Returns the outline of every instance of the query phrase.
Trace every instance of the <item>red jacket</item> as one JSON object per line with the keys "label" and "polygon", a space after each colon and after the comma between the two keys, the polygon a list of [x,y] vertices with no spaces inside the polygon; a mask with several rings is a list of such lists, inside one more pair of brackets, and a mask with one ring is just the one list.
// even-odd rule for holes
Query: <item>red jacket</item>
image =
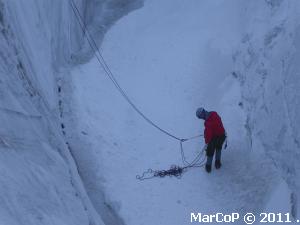
{"label": "red jacket", "polygon": [[208,118],[206,119],[204,124],[205,128],[204,132],[205,142],[207,144],[215,137],[224,135],[225,134],[225,130],[223,126],[222,121],[219,115],[215,112],[210,112],[210,114]]}

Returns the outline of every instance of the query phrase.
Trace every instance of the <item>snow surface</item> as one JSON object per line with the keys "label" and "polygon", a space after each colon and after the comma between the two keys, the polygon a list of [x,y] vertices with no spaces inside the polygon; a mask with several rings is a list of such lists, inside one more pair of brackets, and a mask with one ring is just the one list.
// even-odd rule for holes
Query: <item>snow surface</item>
{"label": "snow surface", "polygon": [[[173,164],[181,164],[178,142],[155,130],[136,114],[115,89],[95,58],[88,63],[73,69],[72,76],[74,83],[74,110],[77,115],[79,130],[73,137],[81,139],[88,143],[89,150],[101,164],[99,171],[99,182],[111,199],[111,204],[127,224],[190,224],[190,212],[261,212],[272,197],[273,189],[282,182],[270,158],[266,156],[262,144],[249,141],[249,129],[247,129],[247,115],[241,106],[243,98],[240,84],[232,74],[234,63],[232,56],[240,45],[245,23],[239,20],[245,6],[236,2],[214,1],[191,1],[187,4],[181,1],[168,0],[162,1],[155,0],[146,2],[144,7],[123,18],[109,30],[102,45],[104,56],[121,85],[136,104],[153,120],[172,133],[181,137],[188,137],[203,132],[203,123],[194,117],[196,107],[202,106],[218,111],[222,117],[229,136],[229,149],[224,152],[224,166],[221,171],[214,171],[210,176],[201,169],[190,170],[179,180],[175,178],[156,179],[142,182],[135,179],[135,175],[141,173],[149,168],[158,169],[166,169]],[[200,151],[203,145],[203,140],[197,140],[183,145],[190,160]],[[288,203],[284,210],[291,210]]]}
{"label": "snow surface", "polygon": [[[71,9],[68,1],[55,0],[51,1],[40,1],[32,0],[20,1],[9,0],[0,2],[0,92],[0,183],[0,224],[7,225],[35,224],[52,225],[68,224],[73,225],[96,225],[104,224],[98,210],[91,202],[82,179],[78,173],[79,169],[73,158],[71,148],[67,145],[62,130],[62,107],[63,103],[59,93],[61,90],[62,76],[66,76],[71,61],[74,66],[75,57],[82,48],[84,42],[83,35]],[[86,13],[90,15],[97,8],[87,9],[97,1],[82,1],[76,0],[76,4],[83,15]],[[108,1],[97,6],[103,7],[108,3],[112,11],[115,6]],[[106,19],[111,25],[115,18],[110,18],[107,14]],[[126,9],[127,4],[124,5],[122,13],[128,12],[130,8]],[[110,210],[102,209],[102,214],[108,214]],[[100,37],[101,33],[95,31],[94,34]],[[133,4],[134,1],[128,1],[128,5]],[[87,51],[81,57],[86,58]],[[107,225],[110,221],[105,221]],[[121,12],[117,15],[121,16]]]}
{"label": "snow surface", "polygon": [[[181,179],[169,178],[139,181],[134,177],[149,168],[158,169],[168,169],[171,164],[181,165],[179,143],[148,125],[122,98],[99,65],[70,7],[69,1],[0,0],[0,179],[0,224],[11,225],[29,224],[116,225],[190,224],[190,213],[235,212],[290,212],[295,219],[299,217],[299,127],[299,42],[299,2],[278,0],[251,1],[199,0],[147,0],[143,6],[143,0],[74,0],[89,30],[102,49],[103,54],[115,76],[133,101],[148,116],[165,129],[182,138],[189,137],[203,132],[203,122],[195,118],[195,109],[200,106],[217,111],[222,117],[229,139],[229,148],[223,152],[223,166],[221,170],[206,174],[203,168],[189,170]],[[191,161],[204,145],[202,138],[184,143],[185,154]]]}
{"label": "snow surface", "polygon": [[[242,100],[247,117],[247,122],[248,134],[250,141],[255,145],[251,147],[255,152],[257,143],[262,146],[267,155],[272,161],[287,183],[291,192],[291,201],[292,207],[291,212],[295,218],[299,218],[299,198],[300,182],[299,152],[300,148],[299,143],[299,89],[300,85],[299,72],[299,66],[296,62],[299,56],[299,15],[300,5],[298,1],[282,1],[266,1],[265,5],[254,1],[247,6],[248,13],[245,13],[248,20],[248,24],[241,44],[234,56],[235,62],[235,76],[239,81],[241,85],[242,95]],[[256,11],[255,15],[251,12]]]}

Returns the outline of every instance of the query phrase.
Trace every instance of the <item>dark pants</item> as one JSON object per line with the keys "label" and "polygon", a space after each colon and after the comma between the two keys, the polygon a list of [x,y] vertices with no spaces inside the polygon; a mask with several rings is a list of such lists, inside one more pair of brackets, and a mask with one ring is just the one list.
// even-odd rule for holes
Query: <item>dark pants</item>
{"label": "dark pants", "polygon": [[226,138],[226,136],[224,135],[220,136],[218,136],[213,138],[208,144],[206,151],[207,159],[207,163],[205,164],[211,165],[212,163],[213,157],[216,150],[216,160],[221,160],[221,154],[222,146]]}

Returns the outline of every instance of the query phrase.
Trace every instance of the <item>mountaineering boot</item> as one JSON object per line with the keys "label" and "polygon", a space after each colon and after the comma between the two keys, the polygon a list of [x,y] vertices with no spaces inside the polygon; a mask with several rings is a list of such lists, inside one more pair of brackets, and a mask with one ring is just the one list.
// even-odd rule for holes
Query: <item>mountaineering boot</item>
{"label": "mountaineering boot", "polygon": [[206,172],[209,173],[211,172],[211,165],[206,165],[205,168]]}
{"label": "mountaineering boot", "polygon": [[215,163],[215,167],[216,169],[220,169],[221,165],[221,161],[220,160],[216,160]]}
{"label": "mountaineering boot", "polygon": [[211,172],[211,167],[213,159],[213,156],[207,156],[207,159],[205,167],[206,172],[209,173]]}

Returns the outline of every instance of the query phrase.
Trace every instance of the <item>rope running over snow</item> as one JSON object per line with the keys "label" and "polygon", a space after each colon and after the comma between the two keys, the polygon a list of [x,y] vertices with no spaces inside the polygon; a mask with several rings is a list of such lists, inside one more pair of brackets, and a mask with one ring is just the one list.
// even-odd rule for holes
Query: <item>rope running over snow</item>
{"label": "rope running over snow", "polygon": [[79,24],[83,32],[86,36],[87,41],[91,48],[95,53],[96,58],[99,63],[103,69],[105,73],[112,82],[116,88],[124,98],[132,107],[144,120],[157,129],[168,136],[180,142],[180,146],[182,161],[185,166],[183,167],[175,166],[171,166],[170,170],[154,171],[150,169],[146,172],[143,173],[143,176],[136,176],[136,178],[142,180],[150,178],[143,177],[148,173],[152,173],[153,177],[157,177],[172,176],[180,177],[183,172],[189,168],[195,167],[199,167],[203,166],[204,159],[202,159],[204,154],[204,148],[191,163],[187,162],[184,153],[183,146],[183,142],[203,136],[204,135],[197,135],[192,137],[186,138],[180,138],[173,134],[162,128],[154,122],[141,111],[131,100],[123,89],[119,84],[111,70],[105,60],[96,42],[88,29],[80,12],[74,1],[75,0],[70,0],[70,5]]}

